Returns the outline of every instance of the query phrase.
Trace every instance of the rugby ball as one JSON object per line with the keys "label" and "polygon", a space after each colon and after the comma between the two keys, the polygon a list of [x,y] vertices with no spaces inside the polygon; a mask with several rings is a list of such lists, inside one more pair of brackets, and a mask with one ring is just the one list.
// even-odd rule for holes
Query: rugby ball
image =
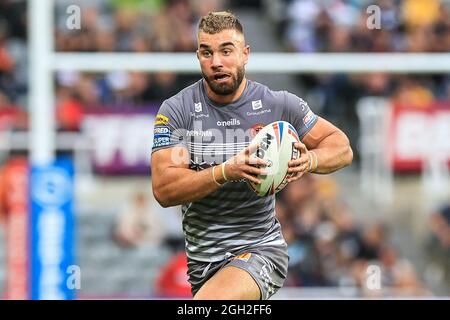
{"label": "rugby ball", "polygon": [[247,180],[248,185],[257,195],[262,196],[272,195],[282,190],[288,184],[287,179],[295,174],[293,173],[288,173],[288,162],[292,159],[297,159],[300,155],[300,151],[294,147],[294,143],[300,141],[296,130],[289,122],[283,121],[276,121],[262,128],[252,140],[251,143],[259,144],[259,146],[253,154],[254,155],[268,162],[268,166],[264,167],[267,171],[267,175],[259,175],[258,178],[263,182],[259,185]]}

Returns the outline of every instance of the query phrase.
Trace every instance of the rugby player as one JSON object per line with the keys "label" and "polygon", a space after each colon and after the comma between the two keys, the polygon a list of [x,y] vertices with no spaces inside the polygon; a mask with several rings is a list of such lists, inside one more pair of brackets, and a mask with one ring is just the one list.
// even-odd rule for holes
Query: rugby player
{"label": "rugby player", "polygon": [[282,286],[286,277],[288,262],[287,245],[281,232],[281,228],[275,214],[275,196],[258,197],[247,185],[247,180],[259,183],[258,175],[265,173],[266,163],[253,155],[257,147],[249,142],[258,130],[274,121],[283,120],[292,124],[298,132],[301,142],[294,145],[301,153],[299,159],[289,162],[289,172],[295,173],[290,182],[309,172],[324,174],[343,168],[351,163],[353,155],[348,139],[342,131],[329,122],[313,113],[305,101],[288,91],[274,91],[262,84],[246,79],[245,69],[251,50],[246,44],[242,26],[236,16],[229,12],[211,12],[200,19],[197,34],[198,46],[197,55],[203,76],[200,80],[164,101],[157,114],[154,127],[154,137],[151,162],[153,192],[156,200],[164,207],[182,205],[183,228],[188,259],[188,273],[194,299],[268,299]]}

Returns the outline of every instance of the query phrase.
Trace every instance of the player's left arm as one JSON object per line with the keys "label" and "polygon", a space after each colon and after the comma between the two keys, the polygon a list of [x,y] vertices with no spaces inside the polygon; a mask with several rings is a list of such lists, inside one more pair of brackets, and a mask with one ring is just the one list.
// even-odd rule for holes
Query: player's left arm
{"label": "player's left arm", "polygon": [[290,167],[288,172],[297,172],[297,175],[289,179],[290,182],[299,179],[305,173],[310,172],[322,174],[330,173],[349,165],[353,159],[353,153],[348,139],[344,132],[323,118],[319,117],[315,124],[303,138],[301,143],[295,143],[295,147],[300,150],[301,157],[296,160],[292,160],[289,164]]}

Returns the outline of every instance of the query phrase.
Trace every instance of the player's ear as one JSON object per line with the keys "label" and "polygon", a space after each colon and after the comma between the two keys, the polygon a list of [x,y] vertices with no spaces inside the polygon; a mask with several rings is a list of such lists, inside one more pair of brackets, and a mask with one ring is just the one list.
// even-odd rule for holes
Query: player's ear
{"label": "player's ear", "polygon": [[245,45],[243,49],[244,64],[247,64],[248,62],[248,60],[250,52],[250,47],[249,45]]}
{"label": "player's ear", "polygon": [[199,51],[197,48],[196,53],[197,59],[199,59]]}

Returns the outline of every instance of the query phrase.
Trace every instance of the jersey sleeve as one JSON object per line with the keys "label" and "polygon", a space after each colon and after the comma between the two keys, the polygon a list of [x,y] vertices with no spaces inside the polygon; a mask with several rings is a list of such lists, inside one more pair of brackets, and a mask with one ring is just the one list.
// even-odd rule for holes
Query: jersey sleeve
{"label": "jersey sleeve", "polygon": [[313,112],[305,101],[297,96],[289,92],[285,91],[285,108],[284,112],[286,120],[292,124],[297,131],[299,136],[300,140],[311,130],[318,120],[318,116]]}
{"label": "jersey sleeve", "polygon": [[186,147],[186,143],[184,138],[187,127],[181,109],[169,104],[166,99],[162,104],[156,116],[153,131],[154,131],[152,153],[158,150],[178,146],[182,146]]}

